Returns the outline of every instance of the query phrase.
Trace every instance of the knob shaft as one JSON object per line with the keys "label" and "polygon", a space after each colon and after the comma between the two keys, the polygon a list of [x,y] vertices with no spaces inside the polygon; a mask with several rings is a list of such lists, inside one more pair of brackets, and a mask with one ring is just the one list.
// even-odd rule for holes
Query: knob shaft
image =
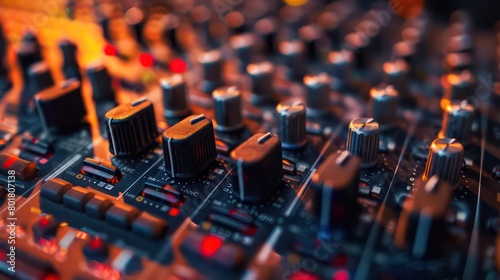
{"label": "knob shaft", "polygon": [[230,154],[230,159],[232,164],[233,192],[243,201],[254,202],[258,202],[263,200],[270,196],[283,178],[281,142],[278,137],[274,136],[269,133],[265,134],[260,133],[254,135],[236,148]]}
{"label": "knob shaft", "polygon": [[314,213],[319,219],[322,230],[326,230],[339,228],[343,228],[356,221],[360,209],[356,201],[359,184],[359,173],[361,164],[361,160],[357,157],[350,154],[346,151],[339,153],[332,154],[326,158],[312,177],[312,188],[314,192]]}
{"label": "knob shaft", "polygon": [[106,66],[101,62],[97,62],[87,68],[87,75],[90,81],[93,95],[92,96],[94,101],[99,102],[106,102],[104,101],[116,102],[115,97],[115,91],[113,87],[113,83],[112,79],[107,70]]}
{"label": "knob shaft", "polygon": [[423,175],[423,179],[426,180],[435,175],[438,175],[442,180],[446,180],[452,187],[456,187],[459,184],[461,167],[464,153],[463,145],[453,138],[440,138],[433,141],[430,147],[425,170]]}
{"label": "knob shaft", "polygon": [[153,104],[145,98],[141,98],[130,103],[120,105],[112,109],[105,114],[106,127],[108,135],[109,145],[109,151],[118,156],[135,156],[153,144],[158,134],[154,112]]}
{"label": "knob shaft", "polygon": [[80,123],[86,114],[86,111],[82,96],[80,82],[75,79],[70,79],[65,81],[59,86],[53,86],[42,91],[35,95],[35,102],[44,127],[48,132],[66,132],[76,128]]}
{"label": "knob shaft", "polygon": [[279,131],[278,136],[282,143],[283,148],[288,149],[294,149],[303,147],[307,143],[306,134],[306,109],[302,102],[297,100],[287,100],[277,105],[276,109],[279,115]]}
{"label": "knob shaft", "polygon": [[213,126],[212,121],[203,115],[192,115],[179,122],[165,131],[162,136],[164,157],[167,174],[175,178],[188,178],[193,177],[199,174],[208,167],[208,166],[217,156]]}
{"label": "knob shaft", "polygon": [[165,117],[169,118],[174,117],[185,117],[190,114],[190,110],[188,106],[187,87],[185,80],[183,76],[179,74],[176,74],[171,76],[161,77],[159,80],[163,93],[164,113]]}
{"label": "knob shaft", "polygon": [[439,134],[439,138],[455,138],[459,142],[465,145],[469,143],[471,136],[472,124],[474,117],[474,107],[470,104],[465,103],[467,102],[463,102],[459,105],[451,105],[446,108],[443,119],[442,128]]}
{"label": "knob shaft", "polygon": [[215,117],[216,125],[215,129],[222,132],[228,132],[242,129],[244,126],[242,115],[242,102],[241,93],[239,89],[233,85],[229,87],[221,87],[214,90],[212,94],[215,104]]}
{"label": "knob shaft", "polygon": [[330,78],[327,73],[322,73],[318,75],[307,75],[304,79],[304,83],[307,89],[306,95],[307,115],[312,117],[324,114],[324,113],[328,112],[330,100],[329,101],[330,87]]}
{"label": "knob shaft", "polygon": [[378,152],[380,132],[379,124],[372,118],[359,118],[351,121],[349,125],[347,144],[347,151],[361,158],[361,168],[367,168],[372,167],[376,165],[378,161]]}
{"label": "knob shaft", "polygon": [[247,67],[247,71],[250,76],[251,80],[251,88],[250,86],[251,97],[250,102],[257,105],[273,99],[274,91],[273,87],[274,77],[274,66],[270,61],[265,61],[255,64],[251,64]]}
{"label": "knob shaft", "polygon": [[441,180],[435,175],[426,181],[419,178],[415,183],[415,190],[414,194],[405,200],[402,209],[396,228],[395,237],[395,244],[400,248],[408,248],[414,257],[436,257],[442,250],[441,246],[445,231],[445,218],[448,211],[451,198],[450,186],[448,182]]}
{"label": "knob shaft", "polygon": [[371,114],[374,119],[380,124],[381,130],[385,131],[395,127],[396,126],[398,102],[398,93],[391,84],[390,86],[382,84],[370,90],[371,102]]}

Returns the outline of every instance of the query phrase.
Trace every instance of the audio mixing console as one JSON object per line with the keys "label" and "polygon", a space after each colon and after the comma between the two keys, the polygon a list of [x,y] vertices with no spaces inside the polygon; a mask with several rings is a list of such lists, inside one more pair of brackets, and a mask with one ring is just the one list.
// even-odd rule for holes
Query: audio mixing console
{"label": "audio mixing console", "polygon": [[279,279],[302,280],[329,279],[500,279],[500,20],[497,4],[468,1],[381,0],[66,0],[0,1],[0,279],[58,280],[103,279]]}

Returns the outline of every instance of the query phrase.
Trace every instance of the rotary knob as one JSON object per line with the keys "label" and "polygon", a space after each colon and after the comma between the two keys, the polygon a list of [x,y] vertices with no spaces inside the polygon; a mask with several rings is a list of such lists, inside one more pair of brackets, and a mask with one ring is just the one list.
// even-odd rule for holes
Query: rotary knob
{"label": "rotary knob", "polygon": [[244,73],[247,67],[250,62],[250,58],[252,57],[253,47],[254,49],[256,39],[254,35],[250,33],[246,33],[242,34],[238,34],[231,36],[229,42],[230,46],[234,49],[236,53],[236,57],[238,58],[239,62],[239,69],[240,73]]}
{"label": "rotary knob", "polygon": [[459,183],[461,167],[464,153],[464,148],[455,138],[440,138],[433,141],[430,147],[425,170],[423,175],[423,179],[426,180],[434,175],[438,175],[442,179],[448,181],[452,187],[456,187]]}
{"label": "rotary knob", "polygon": [[93,95],[92,96],[94,101],[99,102],[107,101],[116,102],[115,97],[115,91],[113,87],[113,83],[112,79],[107,70],[106,66],[101,62],[95,62],[88,67],[86,72],[91,84],[92,90]]}
{"label": "rotary knob", "polygon": [[223,64],[222,55],[221,51],[217,50],[213,50],[208,52],[203,53],[198,59],[199,62],[202,66],[202,75],[201,90],[206,93],[210,93],[216,88],[222,86],[223,82],[222,76]]}
{"label": "rotary knob", "polygon": [[291,41],[284,41],[280,43],[278,47],[280,52],[284,59],[285,64],[287,68],[287,77],[289,80],[298,82],[302,81],[306,73],[306,67],[304,67],[306,59],[305,58],[305,46],[303,42],[296,40]]}
{"label": "rotary knob", "polygon": [[359,118],[351,121],[349,125],[347,144],[347,151],[361,158],[361,168],[367,168],[372,167],[376,165],[378,161],[378,152],[380,132],[379,124],[372,118]]}
{"label": "rotary knob", "polygon": [[383,70],[385,74],[385,78],[388,84],[392,85],[399,95],[399,99],[401,103],[406,105],[411,106],[415,105],[415,100],[411,95],[409,83],[410,75],[410,68],[408,62],[402,59],[398,59],[393,62],[387,62],[383,64]]}
{"label": "rotary knob", "polygon": [[106,126],[109,142],[109,151],[118,156],[135,156],[153,144],[158,134],[154,112],[153,104],[146,98],[141,98],[128,104],[122,104],[112,109],[105,114]]}
{"label": "rotary knob", "polygon": [[212,121],[202,114],[200,115],[192,115],[179,122],[165,131],[162,136],[164,158],[167,174],[175,178],[189,178],[197,175],[207,168],[210,163],[217,157],[216,147]]}
{"label": "rotary knob", "polygon": [[80,68],[78,62],[76,58],[77,46],[73,43],[67,40],[63,40],[59,43],[59,47],[61,50],[63,58],[63,63],[62,70],[64,75],[66,79],[74,78],[80,80],[81,80]]}
{"label": "rotary knob", "polygon": [[427,180],[417,179],[415,183],[415,190],[414,194],[405,200],[402,206],[402,210],[396,227],[395,236],[395,244],[400,248],[408,248],[414,257],[434,257],[444,250],[440,247],[444,236],[445,220],[451,200],[451,194],[449,182],[440,179],[436,174]]}
{"label": "rotary knob", "polygon": [[184,75],[176,74],[174,75],[160,78],[159,82],[163,92],[164,113],[165,117],[169,118],[174,117],[178,117],[185,118],[190,114],[190,110],[188,106],[187,87],[186,82],[183,76]]}
{"label": "rotary knob", "polygon": [[50,132],[66,132],[75,129],[80,123],[86,114],[86,111],[82,96],[80,82],[74,78],[65,81],[59,86],[53,86],[42,91],[35,95],[35,102],[43,125],[46,130]]}
{"label": "rotary knob", "polygon": [[[263,134],[255,134],[236,148],[230,154],[230,158],[232,166],[233,191],[241,201],[256,202],[262,201],[271,195],[282,179],[284,175],[282,165],[282,159],[281,142],[278,137],[271,135],[271,133]],[[268,174],[268,176],[261,176],[264,174]]]}
{"label": "rotary knob", "polygon": [[359,210],[359,206],[356,201],[359,181],[359,173],[361,164],[361,160],[357,157],[350,154],[346,151],[342,153],[332,154],[326,158],[312,177],[312,189],[314,193],[314,214],[319,218],[321,229],[328,231],[329,229],[344,228],[356,221]]}
{"label": "rotary knob", "polygon": [[30,93],[30,97],[37,93],[54,85],[54,81],[50,72],[50,70],[46,63],[42,61],[33,64],[29,67],[28,76],[28,85]]}
{"label": "rotary knob", "polygon": [[306,95],[307,115],[312,117],[324,114],[328,111],[330,100],[329,101],[330,85],[331,81],[329,75],[325,73],[322,73],[318,75],[308,75],[304,77],[304,83],[307,89]]}
{"label": "rotary knob", "polygon": [[297,100],[287,100],[277,105],[276,109],[279,115],[279,131],[278,136],[282,143],[283,149],[294,149],[303,147],[307,143],[306,134],[306,109],[302,102]]}
{"label": "rotary knob", "polygon": [[471,104],[467,104],[464,100],[461,104],[457,105],[451,105],[446,108],[443,119],[442,128],[439,134],[439,138],[455,138],[459,142],[465,145],[469,143],[471,135],[472,124],[474,116],[474,108]]}
{"label": "rotary knob", "polygon": [[250,99],[253,104],[259,104],[273,99],[274,92],[273,85],[274,66],[270,61],[265,61],[255,64],[251,64],[247,67],[247,71],[250,76],[251,82],[250,93],[251,91],[251,99]]}
{"label": "rotary knob", "polygon": [[244,125],[242,117],[242,102],[241,93],[239,89],[235,86],[231,86],[227,87],[221,87],[214,90],[212,94],[215,104],[215,117],[216,125],[215,130],[222,132],[229,132],[238,130],[242,129]]}
{"label": "rotary knob", "polygon": [[469,70],[465,70],[459,73],[455,73],[447,74],[444,79],[444,83],[445,89],[444,97],[449,100],[453,102],[460,102],[470,96],[474,94],[477,86],[476,80],[473,74]]}
{"label": "rotary knob", "polygon": [[385,131],[395,127],[397,118],[396,114],[398,106],[398,93],[393,86],[389,85],[378,85],[380,86],[374,87],[370,90],[371,102],[371,114],[374,119],[379,123],[381,130]]}

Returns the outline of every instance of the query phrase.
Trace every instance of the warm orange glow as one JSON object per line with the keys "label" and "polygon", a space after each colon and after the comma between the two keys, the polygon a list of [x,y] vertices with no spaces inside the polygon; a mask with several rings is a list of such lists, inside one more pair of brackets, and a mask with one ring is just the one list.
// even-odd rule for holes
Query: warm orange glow
{"label": "warm orange glow", "polygon": [[389,8],[392,13],[396,14],[401,17],[408,18],[413,18],[418,16],[422,13],[425,2],[425,0],[390,0],[389,3]]}
{"label": "warm orange glow", "polygon": [[284,1],[287,5],[294,6],[301,6],[306,4],[309,0],[284,0]]}

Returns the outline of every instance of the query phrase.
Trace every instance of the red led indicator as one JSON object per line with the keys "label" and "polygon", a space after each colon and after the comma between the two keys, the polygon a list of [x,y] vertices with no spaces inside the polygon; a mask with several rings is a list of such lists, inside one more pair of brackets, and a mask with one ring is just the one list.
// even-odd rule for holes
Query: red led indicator
{"label": "red led indicator", "polygon": [[219,250],[223,243],[223,240],[220,238],[212,235],[209,235],[205,236],[201,243],[201,247],[200,250],[202,255],[206,257],[210,257],[212,256]]}
{"label": "red led indicator", "polygon": [[48,273],[50,274],[44,275],[46,276],[42,279],[47,280],[58,280],[60,279],[59,276],[53,273]]}
{"label": "red led indicator", "polygon": [[15,163],[16,159],[15,157],[9,157],[3,164],[3,168],[6,169],[10,169],[13,164]]}
{"label": "red led indicator", "polygon": [[116,47],[110,44],[106,44],[104,48],[104,51],[105,55],[110,56],[115,56],[117,55],[117,51]]}
{"label": "red led indicator", "polygon": [[168,213],[172,216],[176,216],[180,214],[180,210],[177,208],[171,208]]}
{"label": "red led indicator", "polygon": [[341,270],[337,271],[334,275],[333,279],[336,280],[349,280],[349,273],[345,270]]}
{"label": "red led indicator", "polygon": [[154,59],[153,55],[152,55],[148,53],[141,53],[139,56],[139,60],[140,64],[144,67],[152,67],[154,64]]}
{"label": "red led indicator", "polygon": [[44,216],[39,222],[39,225],[43,227],[45,227],[49,225],[49,218],[48,216]]}
{"label": "red led indicator", "polygon": [[185,72],[187,67],[186,62],[183,60],[179,58],[175,58],[170,61],[169,66],[170,71],[174,73],[178,73],[180,74]]}
{"label": "red led indicator", "polygon": [[97,237],[96,237],[94,238],[90,241],[89,248],[90,246],[90,248],[95,250],[100,248],[101,247],[103,243],[101,239]]}

